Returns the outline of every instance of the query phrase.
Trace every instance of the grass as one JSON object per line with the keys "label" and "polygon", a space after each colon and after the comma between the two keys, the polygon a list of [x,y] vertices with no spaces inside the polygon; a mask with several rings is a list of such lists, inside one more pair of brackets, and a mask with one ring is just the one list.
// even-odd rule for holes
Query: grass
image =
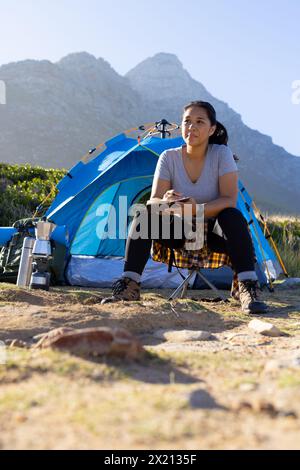
{"label": "grass", "polygon": [[13,349],[7,351],[7,362],[6,366],[0,368],[0,384],[9,383],[21,382],[30,378],[35,374],[46,374],[51,373],[61,377],[66,377],[71,380],[82,379],[86,379],[97,382],[102,381],[122,380],[126,379],[126,372],[119,366],[120,362],[116,359],[107,362],[107,360],[92,361],[51,350],[35,350]]}
{"label": "grass", "polygon": [[275,215],[267,218],[267,224],[273,239],[277,247],[284,264],[290,277],[300,277],[300,219],[298,218],[286,216],[277,216]]}
{"label": "grass", "polygon": [[242,356],[232,351],[218,351],[218,353],[185,351],[167,352],[148,347],[148,352],[145,357],[136,363],[119,359],[98,358],[94,360],[90,360],[51,350],[30,350],[16,349],[8,350],[6,367],[0,367],[0,384],[6,384],[26,381],[35,376],[45,376],[50,373],[71,381],[84,380],[99,383],[125,382],[134,384],[140,382],[139,376],[141,371],[160,371],[163,381],[172,384],[178,384],[182,382],[182,371],[187,370],[190,374],[185,379],[191,383],[211,374],[217,374],[220,380],[225,377],[229,379],[243,373],[243,380],[249,376],[258,378],[263,368],[262,361],[256,356]]}

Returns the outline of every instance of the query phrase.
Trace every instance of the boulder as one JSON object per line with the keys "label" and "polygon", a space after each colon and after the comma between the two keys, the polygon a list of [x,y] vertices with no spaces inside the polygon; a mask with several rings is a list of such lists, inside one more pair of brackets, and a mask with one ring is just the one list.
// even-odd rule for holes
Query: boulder
{"label": "boulder", "polygon": [[46,333],[44,333],[34,336],[34,339],[39,341],[36,347],[40,347],[44,342],[48,341],[53,340],[67,333],[75,331],[73,328],[67,327],[61,327],[50,331]]}
{"label": "boulder", "polygon": [[261,321],[259,320],[253,320],[249,323],[248,327],[254,331],[265,336],[275,337],[284,336],[285,336],[285,333],[281,332],[276,326],[270,323]]}
{"label": "boulder", "polygon": [[133,336],[130,332],[124,329],[118,328],[98,327],[100,328],[91,328],[67,331],[63,328],[51,331],[41,339],[35,348],[51,348],[69,352],[73,354],[87,356],[117,356],[135,359],[142,355],[144,350],[139,340]]}

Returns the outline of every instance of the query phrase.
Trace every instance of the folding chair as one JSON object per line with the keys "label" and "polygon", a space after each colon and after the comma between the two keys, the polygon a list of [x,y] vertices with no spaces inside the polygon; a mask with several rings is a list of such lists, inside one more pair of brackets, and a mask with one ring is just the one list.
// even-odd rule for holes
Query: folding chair
{"label": "folding chair", "polygon": [[[198,264],[184,260],[182,265],[179,257],[175,263],[176,254],[177,250],[171,250],[165,247],[158,242],[154,242],[152,248],[152,259],[155,261],[164,263],[168,265],[170,270],[172,265],[177,268],[183,280],[179,286],[174,291],[169,298],[170,301],[179,297],[184,298],[186,295],[189,284],[194,275],[198,275],[207,286],[217,295],[218,299],[225,301],[227,301],[226,297],[216,288],[213,283],[206,278],[202,271],[204,268],[216,269],[226,265],[231,267],[228,255],[217,253],[211,253],[208,255],[204,252]],[[237,276],[235,272],[232,285],[232,295],[238,289]],[[178,269],[188,269],[188,276],[185,277]]]}
{"label": "folding chair", "polygon": [[195,274],[199,276],[216,294],[216,295],[224,301],[226,301],[227,300],[225,296],[204,276],[201,272],[200,268],[195,268],[193,269],[189,269],[189,274],[176,289],[171,295],[168,300],[171,301],[179,297],[180,294],[180,299],[181,298],[185,298],[189,284],[190,281]]}
{"label": "folding chair", "polygon": [[[191,260],[188,253],[194,253],[189,251],[172,249],[163,246],[159,241],[153,242],[151,254],[153,261],[162,262],[168,265],[170,271],[172,266],[175,266],[178,270],[183,280],[168,299],[171,301],[179,297],[184,298],[186,295],[189,284],[194,275],[198,275],[207,286],[216,294],[218,298],[224,301],[227,301],[226,297],[209,281],[201,271],[203,269],[207,268],[216,269],[222,266],[226,265],[231,267],[230,261],[228,255],[224,253],[218,253],[212,252],[208,253],[205,247],[203,249],[194,251],[198,254],[194,260],[194,254],[191,254],[192,259]],[[232,285],[232,292],[237,289],[237,276],[235,273]],[[180,273],[179,269],[188,269],[188,276],[184,277],[182,273]],[[207,230],[207,223],[205,226],[205,230]]]}

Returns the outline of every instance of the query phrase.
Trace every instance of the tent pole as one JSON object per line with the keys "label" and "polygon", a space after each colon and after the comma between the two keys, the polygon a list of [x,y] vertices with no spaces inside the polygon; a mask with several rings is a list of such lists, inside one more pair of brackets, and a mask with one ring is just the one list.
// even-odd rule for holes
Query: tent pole
{"label": "tent pole", "polygon": [[167,121],[166,119],[162,119],[162,120],[155,123],[155,127],[159,132],[161,136],[162,139],[164,139],[168,136],[169,138],[171,135],[170,131],[168,130],[167,129],[168,126],[172,127],[172,124]]}
{"label": "tent pole", "polygon": [[[258,235],[257,230],[253,220],[253,226],[261,251],[264,261],[265,266],[269,280],[269,285],[270,285],[269,289],[271,292],[274,291],[274,288],[271,277],[268,267],[266,257],[265,257],[263,248]],[[242,197],[245,204],[246,209],[248,212],[250,216],[250,220],[251,220],[251,216],[250,209],[251,208],[245,199],[243,193],[244,192],[240,190],[240,193]]]}
{"label": "tent pole", "polygon": [[258,214],[264,226],[265,233],[267,233],[267,235],[266,239],[270,239],[276,255],[279,262],[283,270],[286,277],[289,277],[289,275],[281,257],[277,247],[273,238],[268,227],[264,217],[262,215],[258,209],[254,201],[252,201],[253,207]]}

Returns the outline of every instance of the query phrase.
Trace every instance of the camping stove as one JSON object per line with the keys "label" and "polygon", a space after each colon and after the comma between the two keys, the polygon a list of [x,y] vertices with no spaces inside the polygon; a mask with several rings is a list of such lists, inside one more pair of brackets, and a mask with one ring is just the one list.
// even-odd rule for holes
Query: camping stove
{"label": "camping stove", "polygon": [[56,226],[52,223],[45,220],[41,221],[37,222],[35,230],[36,240],[35,240],[32,252],[32,266],[33,272],[31,277],[30,286],[28,286],[32,289],[36,289],[49,290],[50,283],[50,279],[51,275],[49,271],[49,264],[52,257],[52,251],[50,238],[53,231]]}

